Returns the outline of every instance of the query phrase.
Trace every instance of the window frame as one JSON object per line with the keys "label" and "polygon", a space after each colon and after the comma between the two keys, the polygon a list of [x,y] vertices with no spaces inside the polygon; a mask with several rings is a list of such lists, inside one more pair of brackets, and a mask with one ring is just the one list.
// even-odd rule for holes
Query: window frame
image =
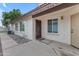
{"label": "window frame", "polygon": [[[52,19],[48,19],[48,28],[47,26],[48,30],[48,33],[59,33],[59,23],[58,18],[54,18]],[[53,23],[54,24],[53,22],[55,22],[53,20],[57,19],[55,20],[57,20],[57,32],[55,32],[53,31],[54,27]],[[52,25],[52,29],[53,30],[49,31],[49,21],[52,21],[52,22],[51,27]]]}
{"label": "window frame", "polygon": [[18,23],[16,23],[15,26],[15,30],[18,31]]}
{"label": "window frame", "polygon": [[53,26],[50,24],[49,23],[49,22],[53,20],[51,19],[48,20],[48,32],[51,33],[52,31],[52,27],[50,32],[49,25]]}
{"label": "window frame", "polygon": [[25,27],[24,22],[20,22],[20,31],[25,31]]}

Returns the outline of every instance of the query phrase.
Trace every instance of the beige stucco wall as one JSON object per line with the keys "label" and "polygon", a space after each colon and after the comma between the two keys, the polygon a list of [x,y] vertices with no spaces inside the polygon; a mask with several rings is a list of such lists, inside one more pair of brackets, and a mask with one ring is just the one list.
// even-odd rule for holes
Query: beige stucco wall
{"label": "beige stucco wall", "polygon": [[[33,21],[31,17],[30,18],[26,18],[26,17],[22,19],[15,23],[18,23],[18,30],[17,32],[14,28],[15,35],[16,34],[21,36],[32,40],[33,38],[33,28],[32,30],[33,26]],[[20,31],[20,21],[24,23],[25,29],[25,31]],[[14,27],[15,29],[15,24]]]}
{"label": "beige stucco wall", "polygon": [[[37,19],[38,19],[42,21],[42,37],[45,38],[52,40],[54,40],[65,43],[70,44],[71,44],[71,15],[75,14],[79,12],[79,5],[75,5],[75,6],[67,8],[54,12],[48,14],[38,17],[34,18]],[[59,23],[58,24],[58,29],[59,33],[48,33],[47,27],[47,23],[48,19],[55,19],[53,18],[58,18]],[[62,15],[64,19],[62,21],[61,17]]]}
{"label": "beige stucco wall", "polygon": [[[77,13],[79,13],[79,5],[76,5],[68,8],[67,8],[54,12],[44,15],[43,15],[39,17],[33,18],[29,16],[27,17],[23,17],[25,18],[21,19],[21,22],[22,20],[25,24],[25,32],[16,31],[14,30],[17,35],[23,36],[26,35],[24,36],[32,40],[35,39],[35,34],[36,36],[35,31],[35,27],[36,23],[35,25],[35,19],[41,20],[42,22],[42,37],[45,38],[52,40],[54,40],[65,43],[70,44],[71,44],[71,16]],[[59,20],[58,25],[58,29],[59,33],[48,33],[47,26],[47,20],[50,19],[55,19],[53,18],[58,18],[58,22]],[[63,19],[61,19],[61,16],[63,16]],[[19,21],[16,22],[19,24],[20,20]],[[15,29],[15,26],[14,27]]]}

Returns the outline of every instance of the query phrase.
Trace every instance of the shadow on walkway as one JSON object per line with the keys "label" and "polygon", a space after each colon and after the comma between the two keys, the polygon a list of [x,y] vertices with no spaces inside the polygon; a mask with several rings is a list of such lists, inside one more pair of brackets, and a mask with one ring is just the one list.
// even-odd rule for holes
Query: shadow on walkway
{"label": "shadow on walkway", "polygon": [[31,40],[25,38],[14,34],[11,34],[9,35],[16,43],[21,44],[31,41]]}

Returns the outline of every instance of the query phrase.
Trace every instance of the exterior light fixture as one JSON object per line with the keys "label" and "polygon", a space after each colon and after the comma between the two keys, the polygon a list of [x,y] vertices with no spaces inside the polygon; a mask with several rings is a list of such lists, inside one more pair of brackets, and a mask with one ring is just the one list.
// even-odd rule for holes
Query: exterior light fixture
{"label": "exterior light fixture", "polygon": [[61,18],[62,21],[64,19],[62,15]]}

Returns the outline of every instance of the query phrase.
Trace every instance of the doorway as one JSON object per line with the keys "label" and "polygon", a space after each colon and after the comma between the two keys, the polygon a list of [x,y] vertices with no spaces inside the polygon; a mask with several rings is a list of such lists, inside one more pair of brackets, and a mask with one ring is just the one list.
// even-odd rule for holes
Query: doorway
{"label": "doorway", "polygon": [[78,14],[72,15],[71,18],[71,44],[76,47],[79,48],[79,12]]}
{"label": "doorway", "polygon": [[40,39],[41,37],[41,20],[36,20],[36,39]]}

